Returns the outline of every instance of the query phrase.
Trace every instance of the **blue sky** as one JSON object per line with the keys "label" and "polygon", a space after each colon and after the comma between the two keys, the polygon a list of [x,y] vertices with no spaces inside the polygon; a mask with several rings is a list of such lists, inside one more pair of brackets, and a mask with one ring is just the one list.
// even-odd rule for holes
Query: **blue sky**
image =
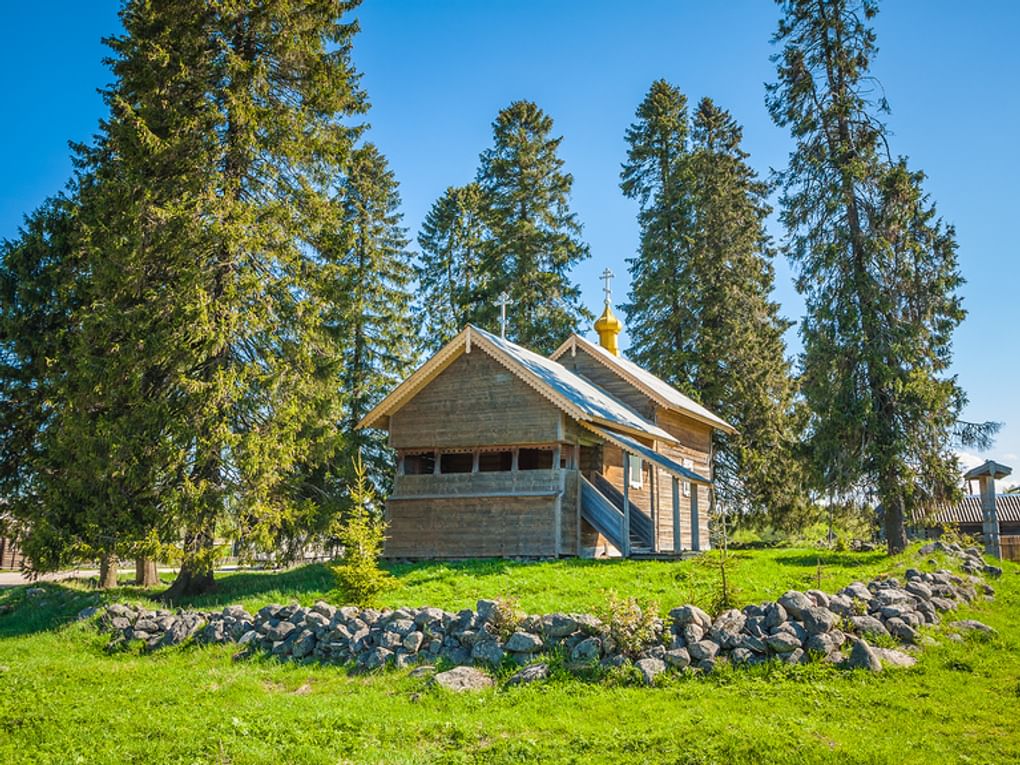
{"label": "blue sky", "polygon": [[[764,105],[764,83],[773,79],[770,41],[779,9],[765,1],[612,3],[599,0],[490,2],[369,0],[357,13],[363,27],[355,45],[355,59],[372,102],[370,135],[389,159],[401,184],[406,224],[414,234],[433,200],[446,188],[472,179],[479,152],[490,143],[490,125],[498,110],[514,99],[533,99],[554,118],[566,167],[575,177],[572,205],[583,224],[593,257],[574,272],[592,309],[600,306],[599,272],[608,265],[617,273],[616,302],[626,290],[626,262],[639,242],[635,206],[618,192],[618,172],[625,155],[624,132],[651,81],[662,76],[680,87],[693,102],[706,94],[731,111],[743,127],[751,164],[762,174],[784,165],[792,143],[785,131],[772,125]],[[970,399],[967,418],[1006,422],[994,448],[985,454],[1020,469],[1020,343],[1020,260],[1015,224],[1020,206],[1020,132],[1020,47],[1015,45],[1020,6],[1009,1],[972,3],[886,1],[875,23],[880,51],[873,67],[891,104],[892,148],[928,174],[927,188],[944,218],[956,225],[968,317],[955,336],[955,370]],[[110,80],[99,38],[117,29],[116,3],[61,2],[8,4],[0,13],[8,33],[0,53],[0,88],[6,104],[0,126],[0,237],[13,237],[24,214],[61,187],[71,171],[66,141],[89,139],[104,109],[95,89]],[[777,260],[777,297],[788,317],[798,318],[802,309],[788,266]],[[799,348],[795,332],[790,333],[790,353]]]}

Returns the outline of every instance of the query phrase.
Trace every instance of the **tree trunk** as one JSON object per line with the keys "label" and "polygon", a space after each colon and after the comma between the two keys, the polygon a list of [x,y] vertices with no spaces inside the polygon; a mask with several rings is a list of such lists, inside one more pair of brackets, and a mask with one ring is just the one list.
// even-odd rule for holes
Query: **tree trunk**
{"label": "tree trunk", "polygon": [[888,501],[883,503],[884,511],[884,527],[887,543],[887,550],[890,555],[898,554],[906,548],[907,542],[905,525],[903,500],[901,496],[890,496]]}
{"label": "tree trunk", "polygon": [[99,589],[112,589],[118,587],[118,562],[116,556],[112,553],[106,553],[100,558]]}
{"label": "tree trunk", "polygon": [[214,589],[215,585],[212,569],[203,569],[193,564],[184,564],[168,590],[160,595],[160,599],[169,603],[178,602],[187,597],[206,593]]}
{"label": "tree trunk", "polygon": [[185,557],[180,570],[171,587],[158,597],[168,603],[180,602],[184,598],[209,592],[215,587],[213,568],[213,554],[214,538],[212,533],[201,531],[188,533],[185,539]]}
{"label": "tree trunk", "polygon": [[135,584],[141,586],[149,588],[157,586],[160,582],[156,566],[156,561],[150,558],[141,557],[136,559],[135,564],[136,569]]}

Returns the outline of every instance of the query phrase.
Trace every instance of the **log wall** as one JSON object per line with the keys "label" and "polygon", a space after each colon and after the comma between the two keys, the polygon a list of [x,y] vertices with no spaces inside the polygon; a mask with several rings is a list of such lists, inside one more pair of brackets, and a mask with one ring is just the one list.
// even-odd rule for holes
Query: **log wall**
{"label": "log wall", "polygon": [[459,558],[520,556],[533,557],[555,556],[555,497],[514,497],[459,497],[444,499],[391,499],[387,506],[388,536],[385,545],[385,557],[430,558]]}
{"label": "log wall", "polygon": [[400,449],[486,446],[496,444],[545,444],[557,441],[560,435],[560,411],[544,398],[483,351],[477,349],[462,355],[390,417],[390,446]]}
{"label": "log wall", "polygon": [[620,401],[626,404],[650,421],[655,416],[655,405],[653,401],[614,371],[592,357],[579,348],[574,356],[568,351],[561,355],[557,360],[561,365],[587,379]]}

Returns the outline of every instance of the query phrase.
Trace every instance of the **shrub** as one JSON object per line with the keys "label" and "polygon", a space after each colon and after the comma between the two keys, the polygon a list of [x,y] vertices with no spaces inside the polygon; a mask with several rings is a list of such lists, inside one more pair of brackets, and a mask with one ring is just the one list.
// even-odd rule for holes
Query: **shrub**
{"label": "shrub", "polygon": [[495,599],[495,606],[492,613],[490,624],[495,633],[503,640],[508,639],[519,627],[524,617],[524,612],[520,607],[518,598],[511,596],[503,596]]}
{"label": "shrub", "polygon": [[611,639],[615,642],[621,653],[631,658],[635,658],[645,648],[657,640],[655,625],[658,604],[651,602],[641,605],[636,598],[620,599],[615,591],[609,591],[606,603],[599,611],[599,617],[607,627]]}
{"label": "shrub", "polygon": [[351,507],[335,528],[335,534],[342,548],[341,558],[331,566],[339,590],[346,601],[362,607],[372,605],[380,593],[392,585],[392,579],[389,573],[379,567],[379,558],[382,552],[386,525],[378,508],[375,493],[366,479],[366,472],[360,456],[354,462],[355,480],[350,487]]}

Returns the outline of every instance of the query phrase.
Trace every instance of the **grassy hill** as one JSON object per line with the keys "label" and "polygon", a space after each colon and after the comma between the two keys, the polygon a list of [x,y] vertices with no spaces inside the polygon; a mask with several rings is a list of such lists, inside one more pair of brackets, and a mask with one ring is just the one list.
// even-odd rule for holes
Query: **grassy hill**
{"label": "grassy hill", "polygon": [[[463,696],[449,695],[402,671],[352,677],[340,668],[281,664],[267,658],[234,663],[231,647],[183,647],[151,655],[105,652],[106,639],[90,625],[73,623],[73,615],[96,596],[79,585],[45,585],[46,593],[29,598],[24,587],[0,592],[0,761],[15,763],[286,763],[661,762],[676,763],[789,762],[1003,763],[1020,760],[1020,739],[1015,713],[1020,703],[1020,567],[1007,564],[993,603],[978,603],[966,613],[998,629],[997,638],[959,643],[944,639],[924,652],[916,668],[871,675],[823,666],[769,666],[721,672],[707,678],[670,678],[655,688],[581,680],[560,672],[546,683]],[[385,597],[388,605],[470,607],[479,597],[512,596],[529,612],[597,610],[609,591],[657,602],[661,610],[690,601],[713,610],[722,598],[718,554],[678,563],[565,561],[540,563],[498,561],[393,566],[399,585]],[[846,583],[924,563],[913,551],[893,560],[877,553],[827,553],[805,548],[737,551],[728,565],[729,597],[739,604],[774,598],[789,588],[834,590]],[[222,577],[218,592],[186,604],[203,607],[239,602],[252,609],[270,602],[312,602],[328,594],[332,583],[325,567],[309,566],[282,573],[238,573]],[[153,593],[127,588],[102,596],[107,600],[144,599]]]}

